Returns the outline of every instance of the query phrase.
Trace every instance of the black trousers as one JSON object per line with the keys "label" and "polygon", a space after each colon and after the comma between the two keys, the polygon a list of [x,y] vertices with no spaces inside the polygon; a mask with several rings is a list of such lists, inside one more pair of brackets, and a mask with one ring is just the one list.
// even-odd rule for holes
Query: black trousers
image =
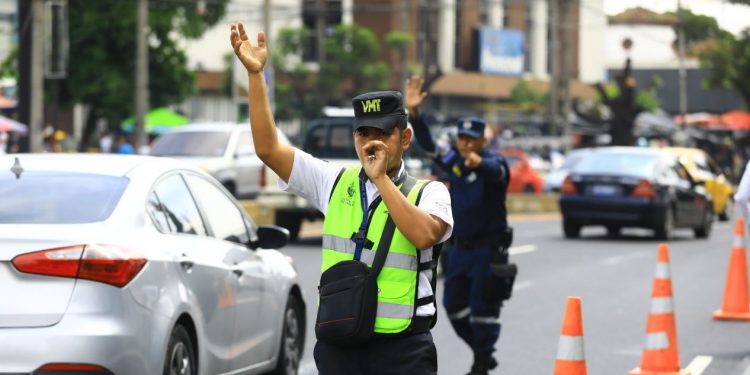
{"label": "black trousers", "polygon": [[437,354],[431,333],[427,332],[399,338],[389,339],[378,338],[363,346],[348,348],[330,345],[317,340],[314,350],[314,358],[320,375],[433,375],[437,374]]}

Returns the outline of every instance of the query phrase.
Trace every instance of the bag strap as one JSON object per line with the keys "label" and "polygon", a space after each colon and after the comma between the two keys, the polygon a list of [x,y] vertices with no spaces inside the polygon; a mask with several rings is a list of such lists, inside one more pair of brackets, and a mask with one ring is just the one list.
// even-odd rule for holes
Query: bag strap
{"label": "bag strap", "polygon": [[[373,262],[372,269],[374,276],[377,278],[384,265],[396,228],[396,226],[392,219],[391,215],[389,214],[380,239]],[[400,190],[403,195],[408,197],[409,192],[411,191],[416,184],[417,179],[407,174],[405,179],[400,189]]]}

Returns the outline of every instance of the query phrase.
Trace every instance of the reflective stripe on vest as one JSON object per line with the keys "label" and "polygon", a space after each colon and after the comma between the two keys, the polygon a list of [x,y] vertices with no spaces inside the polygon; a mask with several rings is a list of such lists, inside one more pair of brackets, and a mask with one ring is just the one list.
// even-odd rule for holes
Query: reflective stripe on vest
{"label": "reflective stripe on vest", "polygon": [[[399,333],[408,328],[414,315],[418,280],[419,252],[396,227],[383,268],[378,276],[378,298],[377,313],[374,332],[379,333]],[[358,231],[363,215],[360,203],[359,175],[360,167],[346,169],[334,187],[325,217],[323,232],[322,272],[341,261],[354,259],[355,242],[351,239],[352,234]],[[373,244],[372,249],[364,249],[359,260],[371,266],[388,216],[385,204],[381,202],[374,210],[369,219],[367,238]],[[418,181],[406,197],[409,202],[416,204],[420,192],[426,181]],[[431,254],[422,254],[422,259],[432,259],[424,257]]]}

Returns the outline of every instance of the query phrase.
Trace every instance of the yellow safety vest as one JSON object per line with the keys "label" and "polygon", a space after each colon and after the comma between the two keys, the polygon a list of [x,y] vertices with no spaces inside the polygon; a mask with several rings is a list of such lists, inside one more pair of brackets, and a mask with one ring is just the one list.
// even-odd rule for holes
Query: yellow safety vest
{"label": "yellow safety vest", "polygon": [[[391,241],[385,263],[377,278],[378,288],[378,304],[374,332],[388,334],[400,333],[409,328],[416,311],[418,276],[420,268],[420,251],[396,228]],[[360,200],[360,167],[344,169],[333,189],[325,218],[323,227],[322,272],[339,262],[353,259],[356,243],[352,240],[353,234],[358,232],[363,218],[363,212]],[[381,202],[375,206],[374,211],[368,218],[366,236],[368,245],[362,250],[360,261],[372,266],[373,261],[388,218],[387,206]],[[416,205],[421,192],[428,181],[418,179],[413,188],[408,192],[407,201]],[[432,262],[431,256],[422,262]]]}

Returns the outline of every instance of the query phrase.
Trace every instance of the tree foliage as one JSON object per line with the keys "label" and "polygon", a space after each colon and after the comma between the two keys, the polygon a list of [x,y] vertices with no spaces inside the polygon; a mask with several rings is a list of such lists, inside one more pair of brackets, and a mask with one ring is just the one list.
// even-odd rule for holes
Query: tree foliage
{"label": "tree foliage", "polygon": [[730,35],[726,37],[716,39],[709,45],[701,51],[699,55],[701,66],[709,70],[709,74],[704,83],[709,87],[718,88],[727,88],[732,89],[738,93],[744,100],[748,108],[750,108],[750,28],[746,29],[737,37]]}
{"label": "tree foliage", "polygon": [[[387,78],[390,71],[389,66],[384,62],[380,60],[380,46],[374,33],[369,29],[356,25],[342,25],[337,26],[331,35],[326,39],[325,44],[327,63],[321,66],[318,79],[318,85],[319,93],[325,95],[330,103],[341,105],[349,105],[351,98],[360,93],[376,90],[385,90],[388,86]],[[345,87],[344,83],[349,83]]]}
{"label": "tree foliage", "polygon": [[[61,82],[61,99],[64,104],[82,103],[90,106],[91,111],[84,140],[92,131],[90,124],[97,118],[105,118],[113,125],[133,113],[134,103],[137,2],[113,0],[69,0],[69,70],[67,78]],[[197,37],[223,17],[227,0],[214,0],[205,4],[205,11],[199,11],[196,0],[151,2],[149,10],[149,79],[150,107],[156,107],[179,102],[194,91],[194,76],[188,69],[186,55],[179,43],[177,35],[187,38]]]}
{"label": "tree foliage", "polygon": [[511,102],[517,105],[521,110],[526,112],[531,111],[540,111],[545,108],[549,101],[549,94],[547,93],[536,90],[529,85],[527,81],[523,80],[519,80],[511,89]]}
{"label": "tree foliage", "polygon": [[[714,17],[703,15],[693,13],[691,10],[683,10],[684,20],[685,41],[688,46],[696,44],[709,39],[725,37],[732,34],[720,28],[717,21]],[[678,16],[677,12],[669,12],[670,15]],[[679,29],[679,25],[675,27]]]}
{"label": "tree foliage", "polygon": [[387,89],[388,85],[387,79],[390,69],[388,65],[380,60],[380,46],[373,32],[366,28],[356,25],[339,25],[326,39],[324,46],[326,55],[326,62],[320,65],[318,71],[314,72],[309,65],[300,59],[310,46],[310,31],[299,28],[286,28],[279,31],[275,44],[271,46],[272,62],[276,74],[275,87],[276,118],[289,119],[298,118],[307,119],[319,116],[321,107],[326,105],[349,106],[351,98],[362,92]]}

